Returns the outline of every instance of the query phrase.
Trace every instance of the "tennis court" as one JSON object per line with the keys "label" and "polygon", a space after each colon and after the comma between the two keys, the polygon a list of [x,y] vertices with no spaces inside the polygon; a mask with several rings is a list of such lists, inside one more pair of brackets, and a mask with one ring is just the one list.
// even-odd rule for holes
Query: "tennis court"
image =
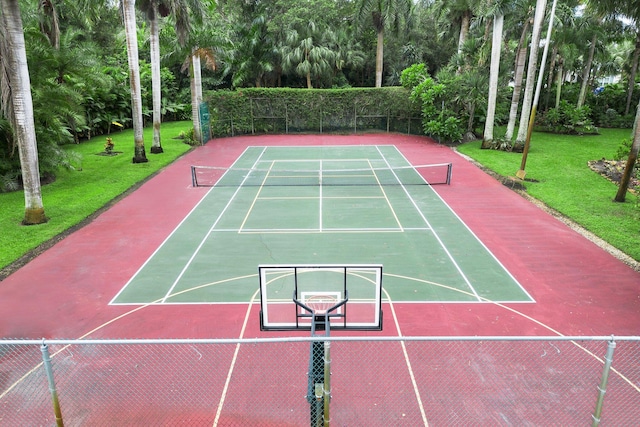
{"label": "tennis court", "polygon": [[533,302],[532,298],[434,190],[435,185],[447,185],[453,172],[450,164],[411,165],[394,145],[373,145],[369,146],[249,146],[230,168],[192,167],[194,185],[212,186],[206,195],[112,300],[111,304],[165,304],[246,303],[257,298],[257,267],[262,264],[380,264],[384,265],[383,300],[397,302]]}

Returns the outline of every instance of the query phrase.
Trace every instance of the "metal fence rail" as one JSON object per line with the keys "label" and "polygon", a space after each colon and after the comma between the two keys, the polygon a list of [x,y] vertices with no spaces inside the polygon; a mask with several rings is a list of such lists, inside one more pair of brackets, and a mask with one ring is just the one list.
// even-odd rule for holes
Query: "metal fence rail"
{"label": "metal fence rail", "polygon": [[640,337],[316,337],[227,340],[0,340],[0,426],[37,425],[96,426],[135,425],[310,426],[309,402],[306,398],[311,342],[331,341],[331,369],[330,419],[323,424],[339,426],[438,425],[640,425]]}

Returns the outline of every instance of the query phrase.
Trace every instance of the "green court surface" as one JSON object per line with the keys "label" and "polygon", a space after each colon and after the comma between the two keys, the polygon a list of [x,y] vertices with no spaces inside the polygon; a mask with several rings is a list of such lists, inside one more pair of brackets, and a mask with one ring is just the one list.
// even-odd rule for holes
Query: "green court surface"
{"label": "green court surface", "polygon": [[533,302],[531,297],[437,194],[437,186],[426,185],[419,168],[413,169],[394,145],[375,146],[249,147],[113,299],[112,304],[246,303],[258,299],[258,266],[264,264],[383,264],[383,299],[397,302]]}

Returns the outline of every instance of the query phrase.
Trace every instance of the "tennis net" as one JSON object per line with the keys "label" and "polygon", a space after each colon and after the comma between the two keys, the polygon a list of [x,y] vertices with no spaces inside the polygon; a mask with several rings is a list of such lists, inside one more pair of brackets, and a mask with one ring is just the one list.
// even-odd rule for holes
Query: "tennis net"
{"label": "tennis net", "polygon": [[228,186],[238,187],[243,186],[342,186],[391,185],[425,185],[450,184],[452,167],[452,163],[444,163],[414,166],[406,166],[391,168],[335,169],[312,170],[280,169],[229,168],[210,166],[191,166],[192,186],[197,187]]}

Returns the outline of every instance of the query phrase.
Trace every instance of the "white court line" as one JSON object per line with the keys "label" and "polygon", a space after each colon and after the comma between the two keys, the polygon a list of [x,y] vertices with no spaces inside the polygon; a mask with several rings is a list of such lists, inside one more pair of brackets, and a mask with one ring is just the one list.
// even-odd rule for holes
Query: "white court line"
{"label": "white court line", "polygon": [[473,286],[452,255],[446,247],[424,214],[419,208],[416,202],[410,194],[406,187],[401,182],[380,150],[379,146],[376,146],[381,156],[383,157],[389,168],[400,184],[408,199],[412,203],[419,215],[427,226],[431,229],[434,236],[460,275],[477,299],[480,300],[480,297]]}
{"label": "white court line", "polygon": [[[484,249],[506,273],[530,300],[530,301],[535,302],[535,300],[518,281],[511,273],[500,261],[489,249],[482,241],[469,227],[458,215],[446,202],[440,195],[436,190],[432,190],[434,194],[438,197],[443,204],[467,230],[476,240]],[[393,146],[404,159],[410,164],[404,155],[394,146]]]}
{"label": "white court line", "polygon": [[241,233],[258,199],[261,192],[264,187],[264,185],[268,178],[275,163],[275,161],[272,161],[264,177],[260,186],[259,187],[249,208],[248,208],[244,218],[239,228],[238,233]]}
{"label": "white court line", "polygon": [[[212,186],[205,194],[171,232],[146,260],[116,294],[108,304],[108,305],[112,305],[120,295],[131,283],[138,275],[173,236],[182,226],[183,224],[208,197],[209,193],[216,187]],[[243,153],[236,159],[229,169],[233,167],[248,150],[248,146]],[[264,146],[263,151],[267,148]]]}
{"label": "white court line", "polygon": [[[423,421],[425,427],[429,426],[426,414],[419,389],[417,383],[408,354],[405,343],[404,341],[400,341],[404,358],[406,364],[413,388],[414,393]],[[399,322],[395,311],[394,306],[389,294],[387,292],[383,286],[383,291],[387,297],[387,301],[391,310],[394,321],[399,337],[403,337],[401,330]]]}
{"label": "white court line", "polygon": [[378,175],[377,175],[373,166],[369,160],[368,162],[369,166],[371,169],[374,177],[383,195],[383,196],[387,203],[398,226],[401,231],[403,230],[403,227],[385,191],[383,186],[380,181]]}
{"label": "white court line", "polygon": [[[230,382],[236,363],[241,344],[239,342],[236,346],[221,395],[219,403],[217,409],[213,425],[217,427],[219,420],[229,387]],[[244,338],[244,335],[253,303],[260,290],[256,290],[250,301],[251,301],[248,305],[244,320],[242,326],[239,338],[241,339]]]}
{"label": "white court line", "polygon": [[[161,301],[163,304],[172,293],[175,287],[190,266],[193,261],[212,233],[216,226],[223,216],[237,195],[243,187],[241,183],[230,198],[225,206],[198,245],[194,252],[177,277]],[[266,146],[258,157],[258,161],[266,149]],[[248,175],[244,178],[243,182],[248,179]]]}

